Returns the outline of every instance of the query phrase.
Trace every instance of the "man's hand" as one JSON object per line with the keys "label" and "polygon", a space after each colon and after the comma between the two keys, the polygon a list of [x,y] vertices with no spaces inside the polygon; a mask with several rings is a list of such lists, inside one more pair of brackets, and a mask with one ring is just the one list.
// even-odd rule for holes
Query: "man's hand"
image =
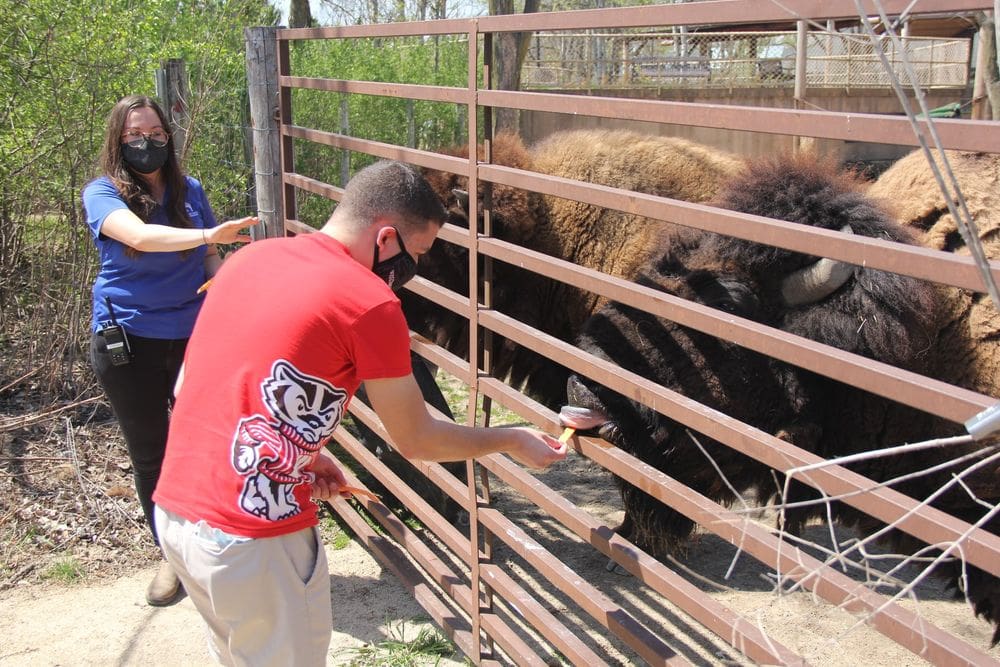
{"label": "man's hand", "polygon": [[309,470],[315,477],[312,488],[312,498],[319,500],[328,501],[338,496],[350,497],[351,493],[347,488],[347,482],[343,473],[329,455],[323,450],[318,455]]}
{"label": "man's hand", "polygon": [[506,429],[516,441],[515,446],[507,450],[508,454],[521,464],[530,468],[541,469],[566,458],[567,452],[566,443],[534,429],[524,428],[518,428]]}

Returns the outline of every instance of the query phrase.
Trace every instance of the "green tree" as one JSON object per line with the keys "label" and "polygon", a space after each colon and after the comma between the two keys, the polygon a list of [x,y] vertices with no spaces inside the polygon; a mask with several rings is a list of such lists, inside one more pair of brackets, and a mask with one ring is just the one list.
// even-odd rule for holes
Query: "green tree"
{"label": "green tree", "polygon": [[[452,37],[379,39],[311,40],[292,44],[292,71],[294,75],[338,79],[465,87],[467,72],[467,44],[463,36]],[[461,131],[465,106],[364,95],[344,95],[312,90],[297,90],[293,92],[292,117],[294,124],[386,143],[432,150],[466,140]],[[329,183],[343,185],[346,177],[376,159],[366,154],[354,152],[350,154],[308,141],[296,141],[294,171]],[[299,194],[297,218],[314,226],[323,223],[332,209],[333,203],[321,197]]]}
{"label": "green tree", "polygon": [[[96,173],[96,162],[108,110],[125,93],[154,94],[154,71],[162,59],[184,58],[191,78],[189,149],[186,169],[205,183],[211,202],[221,217],[247,210],[246,194],[251,173],[244,146],[245,92],[242,27],[273,24],[278,16],[265,0],[109,0],[99,3],[59,0],[0,0],[0,15],[5,16],[5,29],[0,39],[0,221],[0,349],[5,357],[21,363],[7,364],[4,372],[13,375],[26,368],[45,379],[45,386],[58,394],[77,395],[79,378],[74,375],[89,326],[90,289],[97,260],[81,215],[80,191]],[[21,331],[46,331],[46,336],[16,336]]]}

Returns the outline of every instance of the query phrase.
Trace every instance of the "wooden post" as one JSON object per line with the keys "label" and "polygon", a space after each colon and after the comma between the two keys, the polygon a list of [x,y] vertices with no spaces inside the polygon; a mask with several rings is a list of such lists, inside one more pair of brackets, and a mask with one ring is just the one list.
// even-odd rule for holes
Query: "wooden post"
{"label": "wooden post", "polygon": [[806,89],[807,61],[807,50],[808,44],[807,40],[808,28],[806,21],[797,21],[796,48],[796,61],[794,87],[794,97],[797,103],[797,108],[802,108],[804,105]]}
{"label": "wooden post", "polygon": [[161,67],[155,71],[156,92],[170,123],[169,130],[173,136],[175,151],[179,162],[183,164],[188,149],[187,142],[187,129],[189,125],[188,106],[189,95],[184,63],[183,59],[171,59],[161,62]]}
{"label": "wooden post", "polygon": [[256,194],[257,214],[262,224],[251,228],[251,235],[254,239],[284,236],[284,211],[282,199],[282,176],[278,114],[276,27],[251,27],[245,29],[247,82],[250,108],[250,131],[252,135],[254,174],[254,187]]}
{"label": "wooden post", "polygon": [[989,66],[988,50],[993,44],[992,35],[990,34],[992,26],[988,23],[980,27],[976,47],[976,60],[974,74],[971,112],[970,118],[980,120],[990,120],[990,103],[987,93],[987,74]]}

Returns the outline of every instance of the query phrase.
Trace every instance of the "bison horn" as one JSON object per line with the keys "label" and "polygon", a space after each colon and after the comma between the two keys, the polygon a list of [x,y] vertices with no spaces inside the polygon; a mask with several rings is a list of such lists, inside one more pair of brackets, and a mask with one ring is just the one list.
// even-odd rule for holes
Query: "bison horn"
{"label": "bison horn", "polygon": [[[845,283],[854,271],[854,265],[844,262],[827,258],[823,258],[815,263],[798,270],[785,278],[782,283],[782,296],[786,304],[790,306],[796,306],[819,301],[835,291]],[[840,231],[849,234],[853,232],[849,225],[845,225]]]}
{"label": "bison horn", "polygon": [[456,198],[462,209],[468,214],[469,208],[469,195],[468,191],[456,188],[452,189],[452,193]]}

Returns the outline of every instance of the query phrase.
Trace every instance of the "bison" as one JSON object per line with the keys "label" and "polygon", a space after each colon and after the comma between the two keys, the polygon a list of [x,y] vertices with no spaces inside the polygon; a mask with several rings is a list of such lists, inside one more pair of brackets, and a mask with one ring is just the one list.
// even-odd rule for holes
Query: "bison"
{"label": "bison", "polygon": [[[860,266],[854,266],[711,233],[691,230],[670,236],[637,276],[639,284],[908,370],[925,373],[937,367],[932,351],[943,322],[938,290],[922,281]],[[801,448],[827,458],[958,433],[960,426],[617,302],[608,303],[587,321],[577,341],[578,347]],[[861,192],[861,185],[831,165],[806,158],[756,161],[728,184],[716,203],[723,208],[866,236],[912,244],[912,237]],[[602,438],[721,504],[737,500],[684,426],[587,378],[572,375],[567,382],[568,423],[595,429]],[[690,520],[630,484],[617,480],[626,512],[619,533],[659,557],[680,549],[694,527]],[[754,493],[762,504],[778,495],[773,471],[763,464],[705,436],[698,440],[738,494]],[[870,460],[849,467],[877,481],[929,468],[959,455],[954,451],[927,450],[922,453]],[[993,576],[969,566],[966,591],[977,613],[995,624],[1000,620],[1000,583]],[[971,523],[982,517],[985,510],[959,488],[936,498],[934,505]],[[946,483],[958,465],[894,484],[892,488],[922,499]],[[981,499],[994,503],[1000,497],[995,464],[967,483]],[[784,528],[795,533],[813,516],[825,516],[825,508],[821,503],[787,508]],[[850,506],[834,503],[831,517],[866,531],[872,531],[877,521]],[[784,504],[818,497],[814,489],[794,483]],[[947,575],[956,589],[962,564],[951,563]],[[896,546],[912,550],[915,540],[896,533]],[[837,283],[825,286],[815,276],[837,278]],[[994,518],[986,529],[1000,532],[1000,519]]]}
{"label": "bison", "polygon": [[[517,135],[500,134],[492,144],[492,161],[496,164],[693,202],[703,202],[715,195],[721,184],[739,171],[742,162],[730,154],[684,140],[619,130],[580,130],[555,133],[528,149]],[[667,223],[497,184],[492,189],[492,219],[494,237],[616,276],[631,278],[653,251]],[[498,261],[495,265],[493,308],[563,340],[571,341],[600,303],[593,294]],[[498,340],[492,372],[553,408],[563,401],[567,371],[529,350]],[[401,296],[410,327],[458,355],[467,356],[468,320],[409,293]],[[468,294],[468,253],[461,247],[439,242],[421,259],[419,274],[458,293]],[[465,177],[429,170],[424,174],[449,208],[452,223],[467,228],[469,223],[467,207],[454,191],[468,188]],[[441,151],[450,155],[467,156],[467,146]]]}
{"label": "bison", "polygon": [[[988,294],[977,294],[957,288],[944,288],[947,316],[940,337],[937,378],[1000,399],[997,380],[1000,375],[1000,315]],[[923,152],[918,150],[900,159],[869,187],[868,194],[882,199],[898,221],[913,231],[923,245],[935,249],[970,254],[935,178],[931,166]],[[1000,155],[947,151],[948,162],[956,178],[986,255],[990,259],[1000,259]],[[943,174],[943,164],[937,163]]]}

